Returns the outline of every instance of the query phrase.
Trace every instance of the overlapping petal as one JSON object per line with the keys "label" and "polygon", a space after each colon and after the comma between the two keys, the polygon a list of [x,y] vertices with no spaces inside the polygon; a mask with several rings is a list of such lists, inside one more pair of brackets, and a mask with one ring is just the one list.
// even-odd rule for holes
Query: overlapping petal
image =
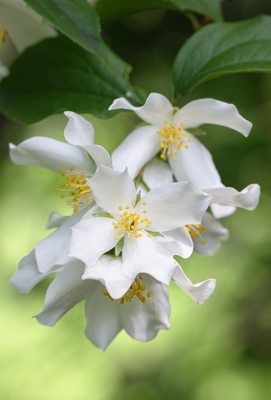
{"label": "overlapping petal", "polygon": [[112,160],[113,168],[118,171],[123,171],[127,166],[130,177],[134,178],[138,175],[141,169],[158,153],[160,146],[160,139],[157,133],[157,128],[152,126],[143,126],[138,128],[137,128],[128,135],[120,145],[116,148],[112,154]]}
{"label": "overlapping petal", "polygon": [[105,217],[97,217],[86,214],[86,216],[76,225],[72,229],[72,234],[69,249],[69,257],[74,257],[79,259],[89,266],[93,266],[103,254],[115,247],[118,240],[116,237],[116,231],[113,226],[113,219]]}
{"label": "overlapping petal", "polygon": [[51,271],[57,265],[59,266],[64,265],[70,262],[71,258],[68,253],[69,253],[70,241],[72,232],[71,229],[74,225],[78,223],[84,214],[84,209],[77,214],[74,214],[69,218],[62,224],[50,235],[37,244],[35,251],[35,255],[37,263],[38,268],[41,273],[46,273]]}
{"label": "overlapping petal", "polygon": [[125,274],[129,277],[134,280],[137,275],[141,273],[149,274],[162,283],[168,284],[170,281],[177,264],[167,249],[160,244],[156,238],[148,236],[146,232],[143,232],[141,238],[129,240],[126,236],[125,238],[122,252]]}
{"label": "overlapping petal", "polygon": [[46,293],[44,310],[35,317],[39,323],[50,326],[54,326],[59,319],[76,304],[81,301],[96,288],[97,284],[95,281],[83,281],[81,278],[84,270],[84,266],[80,261],[76,260],[60,272],[56,278],[52,282],[49,286]]}
{"label": "overlapping petal", "polygon": [[136,198],[136,190],[133,181],[129,175],[126,168],[123,172],[115,171],[104,166],[100,166],[90,182],[93,191],[93,195],[96,202],[102,209],[111,214],[119,213],[119,206],[132,205]]}
{"label": "overlapping petal", "polygon": [[221,246],[221,242],[226,241],[229,236],[229,230],[222,226],[222,224],[209,213],[206,213],[203,218],[201,224],[204,229],[200,234],[200,236],[194,239],[194,248],[195,252],[203,255],[210,256],[214,254],[218,251]]}
{"label": "overlapping petal", "polygon": [[122,324],[126,332],[132,337],[137,340],[146,341],[153,339],[161,329],[169,329],[170,325],[169,321],[170,311],[170,307],[167,290],[166,286],[147,275],[142,274],[142,281],[147,290],[151,292],[151,296],[143,303],[135,299],[129,303],[123,304],[123,307],[120,307],[120,315]]}
{"label": "overlapping petal", "polygon": [[182,149],[176,153],[176,159],[169,158],[169,163],[175,176],[178,181],[185,181],[189,182],[194,186],[199,189],[218,187],[222,186],[221,180],[210,153],[202,143],[194,136],[190,134],[191,141],[188,146],[188,148]]}
{"label": "overlapping petal", "polygon": [[171,170],[168,164],[165,162],[156,158],[155,158],[150,162],[148,163],[144,169],[143,174],[143,180],[147,185],[150,189],[153,189],[160,186],[164,184],[173,182],[173,175]]}
{"label": "overlapping petal", "polygon": [[95,265],[86,266],[86,268],[82,279],[92,279],[100,281],[104,285],[108,292],[110,296],[114,299],[118,299],[122,297],[127,291],[133,282],[133,279],[129,278],[125,273],[125,269],[123,266],[122,258],[118,256],[118,258],[106,255],[104,255],[99,259]]}
{"label": "overlapping petal", "polygon": [[86,300],[85,313],[87,321],[86,331],[86,335],[90,341],[94,343],[98,347],[104,350],[112,341],[121,330],[122,328],[119,311],[120,305],[118,301],[113,301],[103,295],[103,285],[98,284],[95,290],[92,291]]}
{"label": "overlapping petal", "polygon": [[78,114],[67,110],[64,114],[69,120],[64,130],[64,136],[67,142],[73,145],[78,146],[85,147],[93,145],[94,139],[94,129],[92,124]]}
{"label": "overlapping petal", "polygon": [[191,223],[200,223],[202,217],[209,205],[210,201],[210,197],[204,193],[196,190],[192,187],[190,183],[184,182],[178,182],[176,183],[170,183],[154,189],[146,194],[137,205],[136,210],[140,210],[146,208],[148,218],[150,218],[152,222],[148,229],[151,231],[156,231],[160,232],[173,230]]}
{"label": "overlapping petal", "polygon": [[19,270],[13,274],[12,278],[11,278],[10,282],[15,289],[22,293],[28,293],[40,282],[53,272],[57,271],[60,267],[56,266],[55,269],[51,270],[47,273],[41,273],[38,269],[34,249],[29,254],[22,259],[19,264]]}
{"label": "overlapping petal", "polygon": [[194,247],[193,241],[190,236],[186,229],[187,228],[181,228],[170,231],[163,232],[163,236],[156,238],[162,245],[166,247],[170,254],[179,256],[183,258],[187,258],[190,257],[193,251]]}

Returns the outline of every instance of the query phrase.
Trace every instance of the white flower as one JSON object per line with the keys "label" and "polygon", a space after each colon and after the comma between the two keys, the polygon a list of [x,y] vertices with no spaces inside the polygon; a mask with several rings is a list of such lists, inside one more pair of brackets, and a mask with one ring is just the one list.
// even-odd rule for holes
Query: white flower
{"label": "white flower", "polygon": [[0,0],[0,80],[8,75],[8,66],[13,62],[17,55],[30,46],[48,37],[56,36],[56,31],[37,14],[21,0]]}
{"label": "white flower", "polygon": [[64,130],[64,137],[68,143],[64,143],[60,141],[47,137],[34,137],[26,140],[17,146],[10,144],[10,157],[15,164],[28,164],[41,166],[59,172],[67,181],[58,188],[62,193],[62,197],[67,199],[67,203],[74,208],[75,212],[79,210],[82,206],[91,201],[91,188],[88,182],[88,178],[92,176],[96,169],[100,164],[111,166],[111,160],[107,151],[100,145],[93,144],[94,138],[94,130],[92,124],[74,112],[64,112],[69,120]]}
{"label": "white flower", "polygon": [[71,237],[71,227],[78,223],[84,214],[91,208],[92,212],[96,210],[93,206],[91,188],[88,181],[95,171],[98,164],[102,163],[106,165],[111,165],[110,157],[107,151],[101,146],[93,144],[94,134],[94,130],[92,124],[73,112],[66,112],[65,114],[69,119],[68,123],[64,131],[64,136],[68,143],[64,143],[48,137],[34,137],[26,140],[17,146],[10,144],[10,156],[13,162],[17,164],[30,164],[45,167],[61,173],[66,180],[59,188],[61,195],[73,209],[75,213],[68,218],[60,220],[50,218],[49,224],[48,228],[58,227],[53,233],[38,243],[34,251],[35,258],[40,274],[49,273],[68,263],[71,259],[68,254],[70,237]]}
{"label": "white flower", "polygon": [[229,232],[218,220],[213,217],[210,213],[206,212],[202,219],[201,224],[188,225],[186,228],[190,235],[194,243],[194,251],[199,254],[210,256],[214,254],[218,251],[220,247],[222,242],[227,240],[229,236]]}
{"label": "white flower", "polygon": [[[212,99],[203,99],[192,101],[180,109],[174,108],[165,96],[153,92],[147,99],[145,104],[141,107],[136,107],[132,105],[124,98],[115,99],[109,110],[123,109],[132,110],[149,125],[135,129],[112,154],[113,167],[120,170],[127,166],[131,177],[137,176],[142,167],[147,163],[161,150],[163,159],[167,159],[177,181],[187,181],[200,190],[217,189],[217,193],[221,190],[220,203],[211,206],[213,213],[217,218],[231,214],[235,209],[236,203],[225,200],[225,188],[214,164],[211,154],[189,130],[204,124],[214,124],[224,126],[235,130],[247,137],[253,125],[241,116],[234,105]],[[245,189],[248,198],[243,203],[250,203],[250,209],[255,209],[259,196],[259,185],[251,185],[249,190]],[[235,200],[233,195],[230,200]],[[239,207],[244,205],[239,202]]]}
{"label": "white flower", "polygon": [[193,244],[187,231],[185,237],[179,235],[178,239],[174,238],[177,246],[164,246],[161,242],[168,232],[175,230],[188,224],[195,224],[199,223],[209,204],[209,196],[199,191],[193,189],[189,183],[169,183],[149,192],[137,202],[137,193],[134,184],[127,171],[118,172],[101,165],[90,182],[95,202],[106,215],[90,211],[84,215],[79,223],[72,228],[72,235],[69,256],[82,260],[88,267],[92,267],[102,255],[114,248],[118,242],[123,241],[122,253],[123,261],[123,274],[133,281],[139,273],[147,273],[163,283],[168,284],[176,267],[176,262],[172,255],[191,255]]}
{"label": "white flower", "polygon": [[[134,282],[126,278],[126,287],[121,296],[117,297],[115,288],[119,281],[124,279],[120,272],[123,268],[121,257],[102,256],[93,268],[93,277],[89,278],[86,275],[84,264],[77,260],[71,262],[63,268],[49,286],[46,294],[44,310],[36,316],[39,323],[49,326],[54,326],[59,319],[76,304],[82,300],[86,301],[86,316],[87,322],[86,335],[96,346],[105,349],[119,332],[123,329],[132,337],[138,340],[145,341],[153,339],[160,329],[169,329],[169,322],[170,308],[166,286],[145,274],[136,277]],[[195,284],[187,278],[181,268],[177,266],[172,280],[197,303],[202,304],[212,293],[215,287],[215,280],[211,279]],[[39,273],[32,253],[22,261],[20,271],[15,274],[10,282],[18,290],[25,293],[32,289],[37,283],[47,276]]]}

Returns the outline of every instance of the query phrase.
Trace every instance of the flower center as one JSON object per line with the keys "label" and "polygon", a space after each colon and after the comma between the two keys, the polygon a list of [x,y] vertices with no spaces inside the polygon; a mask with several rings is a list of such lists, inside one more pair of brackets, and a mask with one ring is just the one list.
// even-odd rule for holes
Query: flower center
{"label": "flower center", "polygon": [[67,205],[72,207],[74,213],[78,213],[78,208],[85,203],[92,201],[91,192],[91,187],[87,183],[87,177],[85,173],[77,173],[73,167],[71,167],[66,171],[61,171],[61,176],[65,178],[65,182],[57,187],[57,191],[64,192],[60,196],[60,198],[65,199]]}
{"label": "flower center", "polygon": [[[146,289],[142,282],[142,278],[139,276],[137,276],[132,284],[128,290],[120,299],[120,304],[123,304],[127,302],[131,302],[134,297],[136,297],[143,303],[145,303],[146,299],[150,298],[151,296],[151,291],[147,290]],[[104,289],[103,294],[113,300],[112,298],[106,289]]]}
{"label": "flower center", "polygon": [[[142,237],[142,231],[150,226],[152,222],[146,215],[148,210],[144,209],[141,213],[134,211],[134,205],[132,206],[124,206],[126,207],[120,206],[118,207],[121,213],[116,220],[112,222],[114,227],[117,232],[116,239],[120,239],[125,233],[127,234],[129,239],[139,238]],[[146,202],[143,202],[143,205],[146,206]]]}
{"label": "flower center", "polygon": [[0,28],[0,44],[5,42],[8,36],[8,30],[4,28]]}
{"label": "flower center", "polygon": [[188,148],[188,145],[191,140],[188,133],[183,130],[183,125],[176,126],[172,123],[168,123],[160,128],[157,132],[161,137],[160,147],[162,148],[160,158],[165,159],[171,155],[173,160],[176,159],[176,152],[183,148]]}
{"label": "flower center", "polygon": [[199,239],[201,244],[204,245],[206,242],[202,235],[202,232],[205,231],[205,227],[203,225],[197,224],[193,224],[195,225],[187,225],[186,228],[187,232],[191,235],[190,236],[193,240],[195,239]]}

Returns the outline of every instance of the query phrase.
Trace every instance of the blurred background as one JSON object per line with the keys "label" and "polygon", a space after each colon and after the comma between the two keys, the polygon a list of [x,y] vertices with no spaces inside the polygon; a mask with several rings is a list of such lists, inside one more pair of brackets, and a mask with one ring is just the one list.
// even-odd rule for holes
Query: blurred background
{"label": "blurred background", "polygon": [[[10,141],[16,143],[34,135],[44,135],[63,140],[63,130],[67,120],[62,116],[54,116],[28,127],[4,119],[0,119],[1,141],[1,159],[0,178],[1,196],[0,218],[1,222],[0,243],[0,316],[0,398],[7,400],[127,400],[143,399],[150,400],[174,399],[193,400],[265,400],[271,397],[271,302],[270,287],[271,275],[270,178],[271,142],[271,79],[269,75],[229,75],[202,85],[181,101],[184,102],[203,97],[212,97],[235,104],[243,116],[253,122],[253,131],[248,139],[230,130],[213,126],[206,126],[207,135],[201,138],[211,151],[225,184],[240,189],[251,183],[260,182],[262,189],[261,200],[256,212],[239,211],[222,222],[230,229],[230,238],[217,255],[209,258],[195,255],[190,259],[183,261],[182,265],[189,277],[195,282],[211,277],[217,279],[217,290],[203,306],[197,305],[175,286],[170,288],[172,311],[170,332],[161,331],[154,341],[147,343],[136,342],[122,332],[104,353],[96,348],[84,337],[85,320],[83,304],[78,305],[52,329],[39,325],[32,316],[42,310],[45,291],[49,281],[42,283],[28,295],[19,294],[9,285],[9,279],[17,268],[18,261],[32,249],[36,243],[49,233],[44,231],[50,211],[68,212],[55,189],[61,180],[55,173],[33,167],[12,165],[8,157],[7,145]],[[189,20],[177,13],[160,10],[141,13],[118,20],[104,22],[104,37],[113,49],[133,66],[132,81],[148,91],[157,91],[170,96],[172,92],[171,75],[171,64],[180,46],[192,32]],[[129,113],[121,113],[106,122],[86,115],[95,125],[97,142],[112,151],[137,123],[137,118]],[[225,2],[224,12],[228,20],[247,18],[262,12],[269,13],[270,2],[246,1]]]}

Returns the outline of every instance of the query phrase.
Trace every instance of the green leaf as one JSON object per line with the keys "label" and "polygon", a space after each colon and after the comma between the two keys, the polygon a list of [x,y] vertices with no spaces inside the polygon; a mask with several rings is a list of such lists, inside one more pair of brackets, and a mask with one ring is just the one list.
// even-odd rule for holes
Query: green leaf
{"label": "green leaf", "polygon": [[122,17],[131,14],[153,9],[177,9],[183,11],[193,11],[210,17],[217,21],[222,19],[220,0],[116,0],[98,0],[95,5],[97,11],[102,20],[106,21]]}
{"label": "green leaf", "polygon": [[124,235],[116,245],[115,248],[115,256],[118,257],[122,251],[124,243]]}
{"label": "green leaf", "polygon": [[60,113],[66,110],[72,110],[79,113],[91,113],[99,117],[109,117],[108,107],[115,98],[121,96],[128,96],[132,102],[140,104],[142,99],[126,80],[118,74],[118,70],[103,63],[93,54],[87,52],[63,36],[58,38],[48,39],[26,50],[15,62],[12,66],[10,76],[0,83],[0,111],[9,116],[24,123],[32,123],[55,113]]}
{"label": "green leaf", "polygon": [[165,0],[171,2],[181,10],[186,11],[191,11],[208,16],[217,21],[221,21],[222,19],[221,2],[220,0]]}
{"label": "green leaf", "polygon": [[100,62],[106,65],[108,69],[115,70],[115,74],[120,80],[127,79],[131,70],[131,67],[113,53],[102,40],[100,34],[100,26],[98,18],[95,11],[88,1],[84,0],[26,0],[26,3],[38,13],[47,20],[57,29],[87,51],[96,55]]}
{"label": "green leaf", "polygon": [[47,20],[56,28],[65,35],[79,44],[87,50],[91,52],[97,53],[101,51],[101,42],[99,21],[95,12],[90,4],[85,0],[24,0],[31,8]]}
{"label": "green leaf", "polygon": [[202,83],[220,76],[233,73],[246,72],[271,72],[271,16],[260,16],[249,20],[240,22],[226,23],[214,23],[204,28],[195,34],[187,41],[178,54],[173,67],[173,76],[176,95],[183,95]]}

